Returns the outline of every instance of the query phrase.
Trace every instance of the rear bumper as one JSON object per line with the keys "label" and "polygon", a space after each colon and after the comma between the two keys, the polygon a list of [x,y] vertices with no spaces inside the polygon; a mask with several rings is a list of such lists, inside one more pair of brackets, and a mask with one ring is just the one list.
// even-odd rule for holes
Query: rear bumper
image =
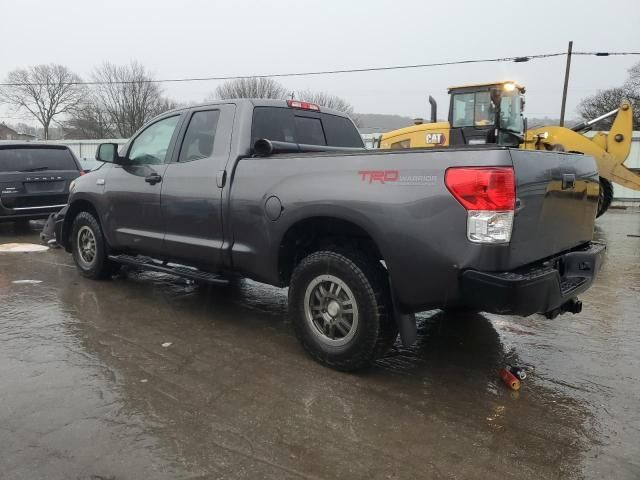
{"label": "rear bumper", "polygon": [[536,313],[555,314],[566,304],[590,287],[602,264],[606,248],[604,244],[593,242],[580,248],[552,258],[543,262],[527,266],[511,272],[486,272],[467,270],[462,275],[462,291],[464,304],[475,309],[492,313],[526,316]]}
{"label": "rear bumper", "polygon": [[37,209],[30,209],[26,211],[10,211],[0,208],[0,222],[9,222],[17,220],[30,219],[28,220],[42,219],[46,219],[52,213],[54,213],[61,209],[58,207],[53,207],[55,208]]}
{"label": "rear bumper", "polygon": [[47,218],[52,213],[60,211],[66,204],[55,203],[38,206],[25,207],[9,208],[0,203],[0,222],[5,221],[11,221],[21,219],[38,219]]}

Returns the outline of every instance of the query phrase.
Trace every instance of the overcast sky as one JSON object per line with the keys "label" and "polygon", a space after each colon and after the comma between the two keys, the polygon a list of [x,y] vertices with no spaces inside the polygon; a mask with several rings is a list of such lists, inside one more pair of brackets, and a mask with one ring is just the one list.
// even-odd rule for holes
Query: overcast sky
{"label": "overcast sky", "polygon": [[[287,1],[106,0],[95,2],[84,0],[0,0],[0,79],[13,69],[48,62],[64,64],[86,79],[103,60],[121,64],[137,58],[159,78],[239,75],[351,68],[525,55],[564,51],[572,39],[575,51],[640,51],[640,0],[556,1],[409,1]],[[346,98],[358,112],[426,116],[428,94],[434,95],[441,105],[440,116],[445,116],[446,86],[511,78],[527,86],[527,116],[559,116],[565,59],[561,57],[532,61],[523,64],[501,63],[280,79],[290,90],[318,89]],[[580,99],[599,90],[622,84],[628,70],[640,57],[574,57],[568,100],[568,114],[573,117]],[[219,83],[164,84],[165,93],[179,101],[202,101]],[[0,107],[0,118],[15,123],[17,116]]]}

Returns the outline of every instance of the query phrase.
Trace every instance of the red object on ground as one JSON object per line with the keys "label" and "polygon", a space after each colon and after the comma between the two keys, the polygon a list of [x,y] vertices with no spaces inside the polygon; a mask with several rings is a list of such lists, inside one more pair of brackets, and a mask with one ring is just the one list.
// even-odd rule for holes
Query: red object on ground
{"label": "red object on ground", "polygon": [[515,377],[512,373],[505,368],[503,368],[498,371],[498,375],[502,380],[509,388],[516,391],[520,389],[521,384],[519,379]]}

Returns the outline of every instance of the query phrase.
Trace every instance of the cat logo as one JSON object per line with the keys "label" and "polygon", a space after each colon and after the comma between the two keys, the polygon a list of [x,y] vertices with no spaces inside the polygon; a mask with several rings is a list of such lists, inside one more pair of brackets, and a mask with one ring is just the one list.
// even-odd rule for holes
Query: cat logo
{"label": "cat logo", "polygon": [[444,145],[446,138],[444,134],[442,133],[427,133],[425,141],[427,145]]}

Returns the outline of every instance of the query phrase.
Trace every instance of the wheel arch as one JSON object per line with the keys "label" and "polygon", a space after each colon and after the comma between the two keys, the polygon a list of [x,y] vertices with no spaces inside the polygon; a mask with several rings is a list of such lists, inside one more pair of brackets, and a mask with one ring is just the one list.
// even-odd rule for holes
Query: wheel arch
{"label": "wheel arch", "polygon": [[60,242],[64,247],[66,251],[71,252],[71,243],[70,238],[73,226],[73,223],[77,215],[81,212],[85,211],[91,213],[100,224],[100,219],[98,212],[93,203],[88,200],[83,198],[80,198],[70,203],[64,218],[62,229],[62,238]]}
{"label": "wheel arch", "polygon": [[295,267],[306,255],[324,248],[344,249],[349,248],[356,248],[369,254],[379,260],[386,261],[383,253],[383,249],[372,234],[363,226],[352,220],[330,215],[316,215],[299,219],[288,227],[281,239],[278,248],[278,274],[283,285],[288,284],[292,272]]}

